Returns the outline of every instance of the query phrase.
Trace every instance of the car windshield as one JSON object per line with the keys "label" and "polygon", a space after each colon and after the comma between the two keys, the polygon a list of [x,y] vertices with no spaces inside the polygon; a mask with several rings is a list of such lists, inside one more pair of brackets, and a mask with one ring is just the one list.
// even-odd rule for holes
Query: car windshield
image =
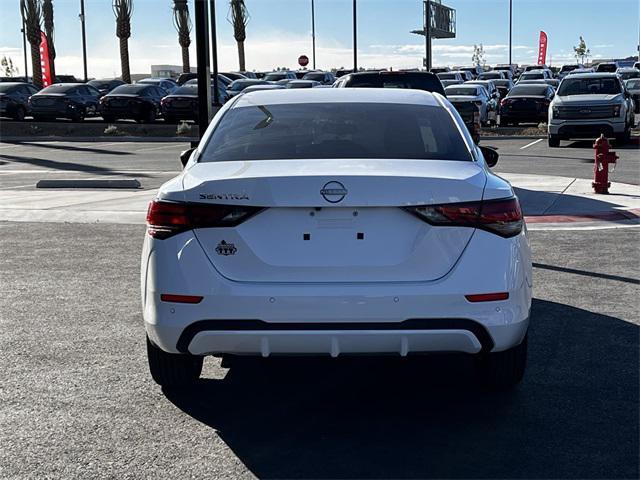
{"label": "car windshield", "polygon": [[308,80],[323,81],[324,79],[325,74],[323,73],[306,73],[303,78],[304,80]]}
{"label": "car windshield", "polygon": [[268,73],[264,78],[264,80],[269,81],[276,81],[280,80],[285,79],[287,78],[287,74],[283,73]]}
{"label": "car windshield", "polygon": [[522,79],[531,80],[545,79],[544,78],[544,73],[532,72],[530,73],[526,73],[522,75]]}
{"label": "car windshield", "polygon": [[575,65],[565,65],[561,68],[560,72],[569,72],[575,70],[579,68],[579,66]]}
{"label": "car windshield", "polygon": [[640,89],[640,79],[633,79],[635,80],[630,80],[626,82],[626,85],[628,89]]}
{"label": "car windshield", "polygon": [[640,78],[640,71],[635,70],[631,70],[629,71],[621,72],[618,74],[622,80],[627,80],[631,78]]}
{"label": "car windshield", "polygon": [[42,93],[47,94],[54,93],[67,93],[76,89],[77,85],[61,84],[59,85],[53,85],[45,88],[38,93]]}
{"label": "car windshield", "polygon": [[264,84],[265,82],[260,80],[250,79],[244,80],[237,80],[231,83],[229,87],[229,90],[237,92],[241,91],[248,87],[247,86]]}
{"label": "car windshield", "polygon": [[4,83],[0,82],[0,93],[11,93],[14,89],[18,87],[19,86],[14,84],[8,83]]}
{"label": "car windshield", "polygon": [[561,84],[558,93],[561,96],[579,95],[600,94],[613,95],[621,93],[621,88],[617,78],[610,77],[593,78],[565,78]]}
{"label": "car windshield", "polygon": [[183,86],[178,88],[171,94],[174,95],[197,95],[197,85],[185,85]]}
{"label": "car windshield", "polygon": [[454,80],[458,79],[458,74],[452,73],[440,73],[436,75],[439,76],[437,77],[443,80]]}
{"label": "car windshield", "polygon": [[545,96],[548,88],[546,85],[532,85],[523,85],[519,86],[517,85],[510,90],[509,96]]}
{"label": "car windshield", "polygon": [[511,82],[510,80],[506,79],[496,79],[498,80],[494,80],[495,85],[498,86],[509,86]]}
{"label": "car windshield", "polygon": [[502,75],[498,72],[487,72],[489,73],[484,73],[480,75],[480,78],[485,79],[501,79],[502,77]]}
{"label": "car windshield", "polygon": [[111,82],[107,81],[91,81],[87,83],[97,89],[105,89],[109,88]]}
{"label": "car windshield", "polygon": [[464,86],[450,86],[445,89],[446,94],[450,96],[462,95],[471,96],[478,96],[478,90],[476,87]]}
{"label": "car windshield", "polygon": [[148,85],[143,85],[137,84],[139,85],[122,85],[112,90],[110,94],[139,94],[148,88]]}
{"label": "car windshield", "polygon": [[234,108],[228,111],[214,131],[201,156],[199,161],[210,162],[253,160],[292,159],[382,158],[387,159],[431,159],[471,161],[471,155],[452,119],[445,109],[431,106],[381,103],[346,103],[307,103],[260,105]]}

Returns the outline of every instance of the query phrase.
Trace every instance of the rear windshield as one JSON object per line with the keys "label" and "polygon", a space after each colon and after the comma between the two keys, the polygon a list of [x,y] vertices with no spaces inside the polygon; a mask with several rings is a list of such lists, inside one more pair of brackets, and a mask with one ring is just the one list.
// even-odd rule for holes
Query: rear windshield
{"label": "rear windshield", "polygon": [[286,73],[268,73],[264,78],[264,80],[269,81],[275,81],[284,79],[288,78]]}
{"label": "rear windshield", "polygon": [[630,80],[626,82],[627,89],[640,89],[640,80],[633,79],[635,80]]}
{"label": "rear windshield", "polygon": [[8,83],[4,83],[0,82],[0,93],[10,93],[19,86],[14,84]]}
{"label": "rear windshield", "polygon": [[303,78],[304,80],[308,80],[323,81],[326,74],[322,73],[306,73]]}
{"label": "rear windshield", "polygon": [[242,91],[247,87],[253,85],[257,85],[266,84],[266,82],[261,80],[253,79],[239,79],[231,83],[228,90],[235,91]]}
{"label": "rear windshield", "polygon": [[613,94],[613,95],[621,93],[621,89],[618,79],[613,77],[597,78],[571,78],[567,77],[562,81],[557,94],[561,96],[576,95],[599,94]]}
{"label": "rear windshield", "polygon": [[461,135],[449,114],[440,107],[404,104],[356,103],[310,103],[306,104],[281,104],[233,108],[226,113],[215,130],[200,159],[205,162],[248,160],[294,159],[376,158],[399,159],[434,159],[471,161],[471,156]]}
{"label": "rear windshield", "polygon": [[77,88],[77,85],[72,85],[74,84],[69,85],[62,84],[60,85],[53,85],[45,88],[38,93],[67,93]]}
{"label": "rear windshield", "polygon": [[450,86],[445,89],[447,96],[465,95],[470,96],[474,96],[478,95],[478,90],[476,87],[462,86]]}
{"label": "rear windshield", "polygon": [[497,72],[491,72],[487,73],[483,73],[480,77],[483,79],[501,79],[503,78],[501,73]]}
{"label": "rear windshield", "polygon": [[622,80],[627,80],[633,78],[640,78],[640,71],[636,70],[629,70],[631,71],[626,71],[618,73],[618,74]]}
{"label": "rear windshield", "polygon": [[577,65],[565,65],[561,68],[560,72],[567,72],[575,70],[579,68],[581,68]]}
{"label": "rear windshield", "polygon": [[111,94],[139,94],[149,88],[149,85],[139,84],[137,85],[122,85],[117,87],[111,91]]}
{"label": "rear windshield", "polygon": [[521,78],[523,79],[532,80],[543,79],[545,78],[543,73],[533,72],[529,73],[524,73]]}
{"label": "rear windshield", "polygon": [[615,72],[617,69],[617,65],[615,64],[599,64],[596,69],[597,72]]}
{"label": "rear windshield", "polygon": [[173,92],[172,95],[197,95],[198,90],[197,89],[197,85],[187,85],[180,87]]}
{"label": "rear windshield", "polygon": [[441,79],[444,80],[457,80],[458,78],[458,74],[452,73],[440,73],[436,75]]}
{"label": "rear windshield", "polygon": [[383,73],[379,74],[359,74],[350,76],[344,86],[346,87],[365,88],[389,88],[414,89],[440,93],[444,96],[444,89],[438,78],[434,75],[430,74],[390,73]]}
{"label": "rear windshield", "polygon": [[548,88],[546,85],[537,85],[531,84],[529,85],[517,85],[512,88],[509,92],[509,96],[513,96],[517,95],[522,96],[545,96]]}
{"label": "rear windshield", "polygon": [[494,82],[496,86],[507,87],[510,85],[511,81],[507,79],[496,79],[498,80],[494,80]]}

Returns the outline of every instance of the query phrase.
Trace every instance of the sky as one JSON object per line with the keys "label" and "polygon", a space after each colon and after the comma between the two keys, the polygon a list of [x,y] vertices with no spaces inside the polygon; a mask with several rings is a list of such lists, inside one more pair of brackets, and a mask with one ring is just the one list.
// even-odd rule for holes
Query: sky
{"label": "sky", "polygon": [[[548,64],[576,63],[572,48],[583,35],[593,59],[624,57],[637,54],[639,30],[640,0],[513,0],[513,60],[518,64],[536,63],[538,34],[543,29],[548,35]],[[409,33],[422,26],[422,2],[418,0],[357,0],[358,64],[364,67],[421,68],[424,54],[424,37]],[[247,29],[246,52],[247,70],[270,70],[275,67],[297,68],[297,57],[302,54],[311,55],[311,0],[244,0],[251,17]],[[488,64],[508,62],[509,0],[444,0],[443,3],[457,10],[457,36],[453,39],[433,39],[433,66],[470,65],[474,44],[482,44]],[[181,55],[172,21],[172,0],[134,0],[132,35],[130,42],[131,73],[150,73],[151,64],[181,64]],[[325,69],[352,66],[352,0],[315,0],[316,34],[316,67]],[[115,23],[110,0],[85,0],[89,76],[98,78],[119,76],[120,72],[118,40],[115,36]],[[54,0],[56,71],[60,74],[82,75],[81,27],[78,17],[80,0]],[[23,74],[22,36],[20,32],[19,0],[0,0],[0,56],[9,56]],[[236,46],[228,17],[228,0],[216,0],[220,70],[238,69]],[[195,45],[191,45],[191,64],[196,65]],[[193,15],[193,0],[188,5]]]}

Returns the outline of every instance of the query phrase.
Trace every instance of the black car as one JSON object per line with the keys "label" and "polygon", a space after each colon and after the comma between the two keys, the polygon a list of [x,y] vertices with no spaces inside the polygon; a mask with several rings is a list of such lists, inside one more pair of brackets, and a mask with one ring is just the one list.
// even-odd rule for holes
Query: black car
{"label": "black car", "polygon": [[101,110],[103,119],[107,122],[112,122],[118,119],[133,119],[141,122],[145,122],[149,123],[154,122],[161,112],[161,99],[166,96],[166,92],[158,86],[138,83],[133,85],[127,84],[117,87],[108,94],[102,97],[100,101]]}
{"label": "black car", "polygon": [[509,79],[498,79],[493,81],[500,95],[500,98],[504,99],[507,95],[514,85],[513,81]]}
{"label": "black car", "polygon": [[240,73],[236,72],[218,72],[222,75],[223,75],[233,81],[247,78],[246,76]]}
{"label": "black car", "polygon": [[41,121],[59,118],[69,118],[75,121],[81,121],[86,117],[97,116],[100,114],[99,109],[99,103],[101,95],[97,89],[89,85],[82,83],[61,83],[46,87],[30,97],[29,103],[34,120]]}
{"label": "black car", "polygon": [[181,86],[185,84],[190,80],[195,79],[197,79],[197,73],[183,73],[178,76],[178,77],[176,81],[177,85]]}
{"label": "black car", "polygon": [[468,130],[474,142],[478,144],[480,140],[481,121],[480,120],[480,108],[472,101],[453,101],[452,104],[460,116]]}
{"label": "black car", "polygon": [[310,80],[317,81],[324,85],[331,85],[335,82],[336,78],[334,74],[330,72],[316,71],[311,71],[313,72],[308,72],[303,76],[302,80]]}
{"label": "black car", "polygon": [[500,125],[505,126],[527,122],[533,122],[535,123],[547,121],[549,105],[555,94],[554,88],[548,85],[540,83],[541,84],[516,84],[510,91],[506,98],[502,99],[500,114]]}
{"label": "black car", "polygon": [[[180,120],[189,120],[198,121],[198,84],[187,84],[178,88],[171,94],[164,97],[161,101],[161,107],[163,116],[166,123],[176,123]],[[219,94],[222,102],[226,94],[226,90],[221,82],[219,85]],[[213,106],[213,87],[211,90],[211,102]]]}
{"label": "black car", "polygon": [[30,84],[22,82],[13,82],[9,83],[0,83],[0,117],[10,117],[16,120],[22,121],[30,112],[30,107],[28,101],[30,96],[37,93],[38,89],[34,86]]}
{"label": "black car", "polygon": [[415,89],[438,93],[445,96],[444,88],[440,80],[435,74],[428,72],[410,72],[388,71],[382,71],[378,72],[361,72],[347,75],[340,78],[334,86],[340,88],[350,87],[363,88],[396,88]]}
{"label": "black car", "polygon": [[73,75],[56,75],[55,79],[57,84],[58,83],[80,83],[82,82]]}
{"label": "black car", "polygon": [[232,82],[228,87],[226,91],[228,98],[232,98],[240,93],[246,88],[253,85],[258,85],[271,84],[265,80],[253,79],[240,79]]}
{"label": "black car", "polygon": [[98,79],[87,82],[87,85],[90,85],[98,90],[102,94],[100,95],[105,95],[110,92],[117,87],[126,83],[121,80],[117,79]]}

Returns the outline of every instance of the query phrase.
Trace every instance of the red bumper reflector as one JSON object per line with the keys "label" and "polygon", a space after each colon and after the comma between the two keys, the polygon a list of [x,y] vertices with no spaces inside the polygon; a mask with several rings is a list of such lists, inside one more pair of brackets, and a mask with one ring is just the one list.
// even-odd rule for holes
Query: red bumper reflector
{"label": "red bumper reflector", "polygon": [[500,292],[498,293],[479,294],[465,295],[465,298],[470,302],[480,302],[497,301],[506,300],[510,297],[508,292]]}
{"label": "red bumper reflector", "polygon": [[179,295],[171,294],[161,294],[161,301],[166,302],[179,303],[196,304],[201,302],[203,298],[202,296]]}

